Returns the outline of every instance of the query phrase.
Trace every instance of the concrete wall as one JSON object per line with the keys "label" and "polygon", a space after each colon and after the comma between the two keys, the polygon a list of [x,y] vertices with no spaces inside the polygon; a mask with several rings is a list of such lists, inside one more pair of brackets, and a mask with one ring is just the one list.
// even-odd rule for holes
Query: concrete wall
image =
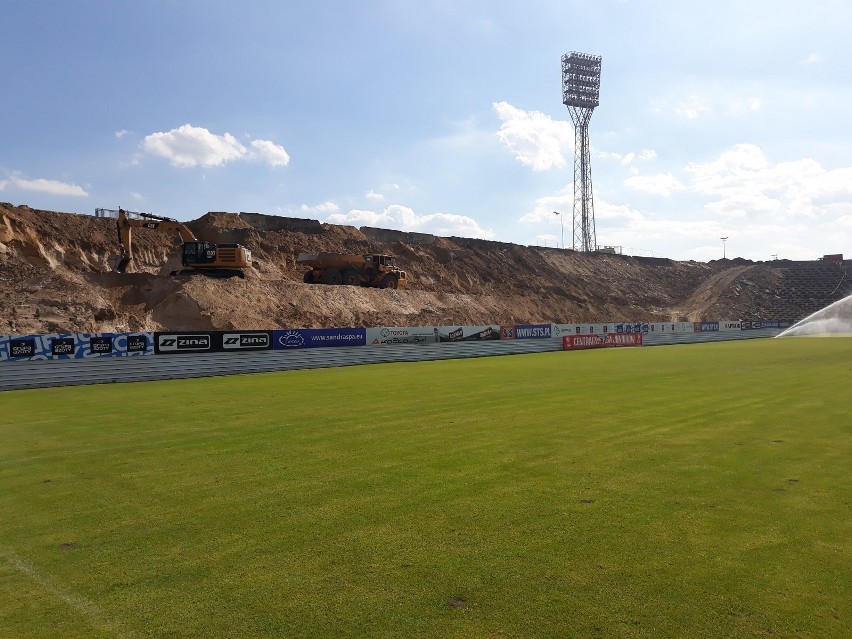
{"label": "concrete wall", "polygon": [[242,212],[239,214],[242,220],[243,220],[255,229],[266,232],[271,231],[280,231],[299,232],[307,234],[320,234],[325,233],[322,225],[318,220],[277,216],[246,212]]}
{"label": "concrete wall", "polygon": [[398,242],[410,244],[420,244],[418,245],[433,244],[435,241],[435,236],[431,234],[411,232],[405,232],[394,230],[363,226],[359,230],[371,240],[384,243]]}
{"label": "concrete wall", "polygon": [[510,243],[479,239],[452,236],[446,239],[448,239],[460,247],[471,249],[496,250],[502,250],[504,251],[513,249],[522,245]]}

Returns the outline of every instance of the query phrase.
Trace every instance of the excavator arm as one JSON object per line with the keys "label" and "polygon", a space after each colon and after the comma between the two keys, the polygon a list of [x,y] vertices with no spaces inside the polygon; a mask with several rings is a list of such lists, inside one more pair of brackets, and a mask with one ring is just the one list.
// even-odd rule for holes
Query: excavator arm
{"label": "excavator arm", "polygon": [[175,219],[157,216],[149,213],[138,213],[142,219],[128,218],[128,212],[120,208],[117,221],[118,240],[122,250],[121,256],[115,270],[120,273],[124,272],[133,258],[132,241],[132,228],[146,228],[160,231],[177,233],[184,243],[197,241],[195,236],[187,226]]}

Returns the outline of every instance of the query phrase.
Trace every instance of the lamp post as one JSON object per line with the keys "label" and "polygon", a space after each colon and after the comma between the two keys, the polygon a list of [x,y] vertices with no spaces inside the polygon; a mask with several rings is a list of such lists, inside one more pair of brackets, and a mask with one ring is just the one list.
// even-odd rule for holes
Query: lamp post
{"label": "lamp post", "polygon": [[564,241],[564,225],[562,213],[555,211],[554,212],[555,215],[559,216],[560,220],[561,232],[561,239],[562,249],[564,250],[565,246]]}
{"label": "lamp post", "polygon": [[594,110],[599,104],[601,65],[602,57],[573,51],[562,56],[562,87],[563,103],[568,109],[575,129],[574,168],[573,241],[573,249],[588,252],[597,250],[590,159],[589,124]]}
{"label": "lamp post", "polygon": [[726,237],[722,237],[720,238],[723,244],[723,259],[726,259],[726,241],[730,238]]}

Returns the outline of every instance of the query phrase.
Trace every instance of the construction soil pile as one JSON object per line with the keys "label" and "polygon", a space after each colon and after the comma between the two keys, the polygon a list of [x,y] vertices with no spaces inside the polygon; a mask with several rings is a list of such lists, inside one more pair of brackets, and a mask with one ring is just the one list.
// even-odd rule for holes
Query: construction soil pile
{"label": "construction soil pile", "polygon": [[[113,272],[120,251],[114,219],[39,210],[0,203],[0,333],[14,335],[31,333],[374,326],[421,326],[632,321],[686,321],[777,317],[778,291],[784,276],[783,268],[740,260],[724,260],[702,263],[574,251],[325,224],[314,221],[253,214],[210,213],[188,224],[198,238],[215,242],[239,242],[252,250],[254,265],[243,278],[218,279],[201,275],[171,277],[168,273],[180,269],[180,239],[149,229],[133,229],[134,260],[126,273]],[[305,268],[295,262],[301,252],[388,253],[408,274],[409,288],[396,290],[303,283]]]}

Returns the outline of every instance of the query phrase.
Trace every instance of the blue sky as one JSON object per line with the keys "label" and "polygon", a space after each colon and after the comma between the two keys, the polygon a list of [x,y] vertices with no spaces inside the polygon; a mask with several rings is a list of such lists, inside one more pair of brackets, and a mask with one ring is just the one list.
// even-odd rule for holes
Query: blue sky
{"label": "blue sky", "polygon": [[567,244],[571,244],[573,188],[573,128],[561,98],[561,54],[574,50],[603,56],[600,103],[590,123],[597,242],[629,253],[706,261],[725,255],[753,259],[813,259],[827,253],[852,254],[852,43],[852,4],[825,0],[675,1],[649,0],[473,1],[245,2],[193,1],[101,2],[0,0],[0,200],[39,208],[92,214],[97,207],[146,211],[187,220],[211,211],[246,211],[554,247],[561,242],[560,210]]}

